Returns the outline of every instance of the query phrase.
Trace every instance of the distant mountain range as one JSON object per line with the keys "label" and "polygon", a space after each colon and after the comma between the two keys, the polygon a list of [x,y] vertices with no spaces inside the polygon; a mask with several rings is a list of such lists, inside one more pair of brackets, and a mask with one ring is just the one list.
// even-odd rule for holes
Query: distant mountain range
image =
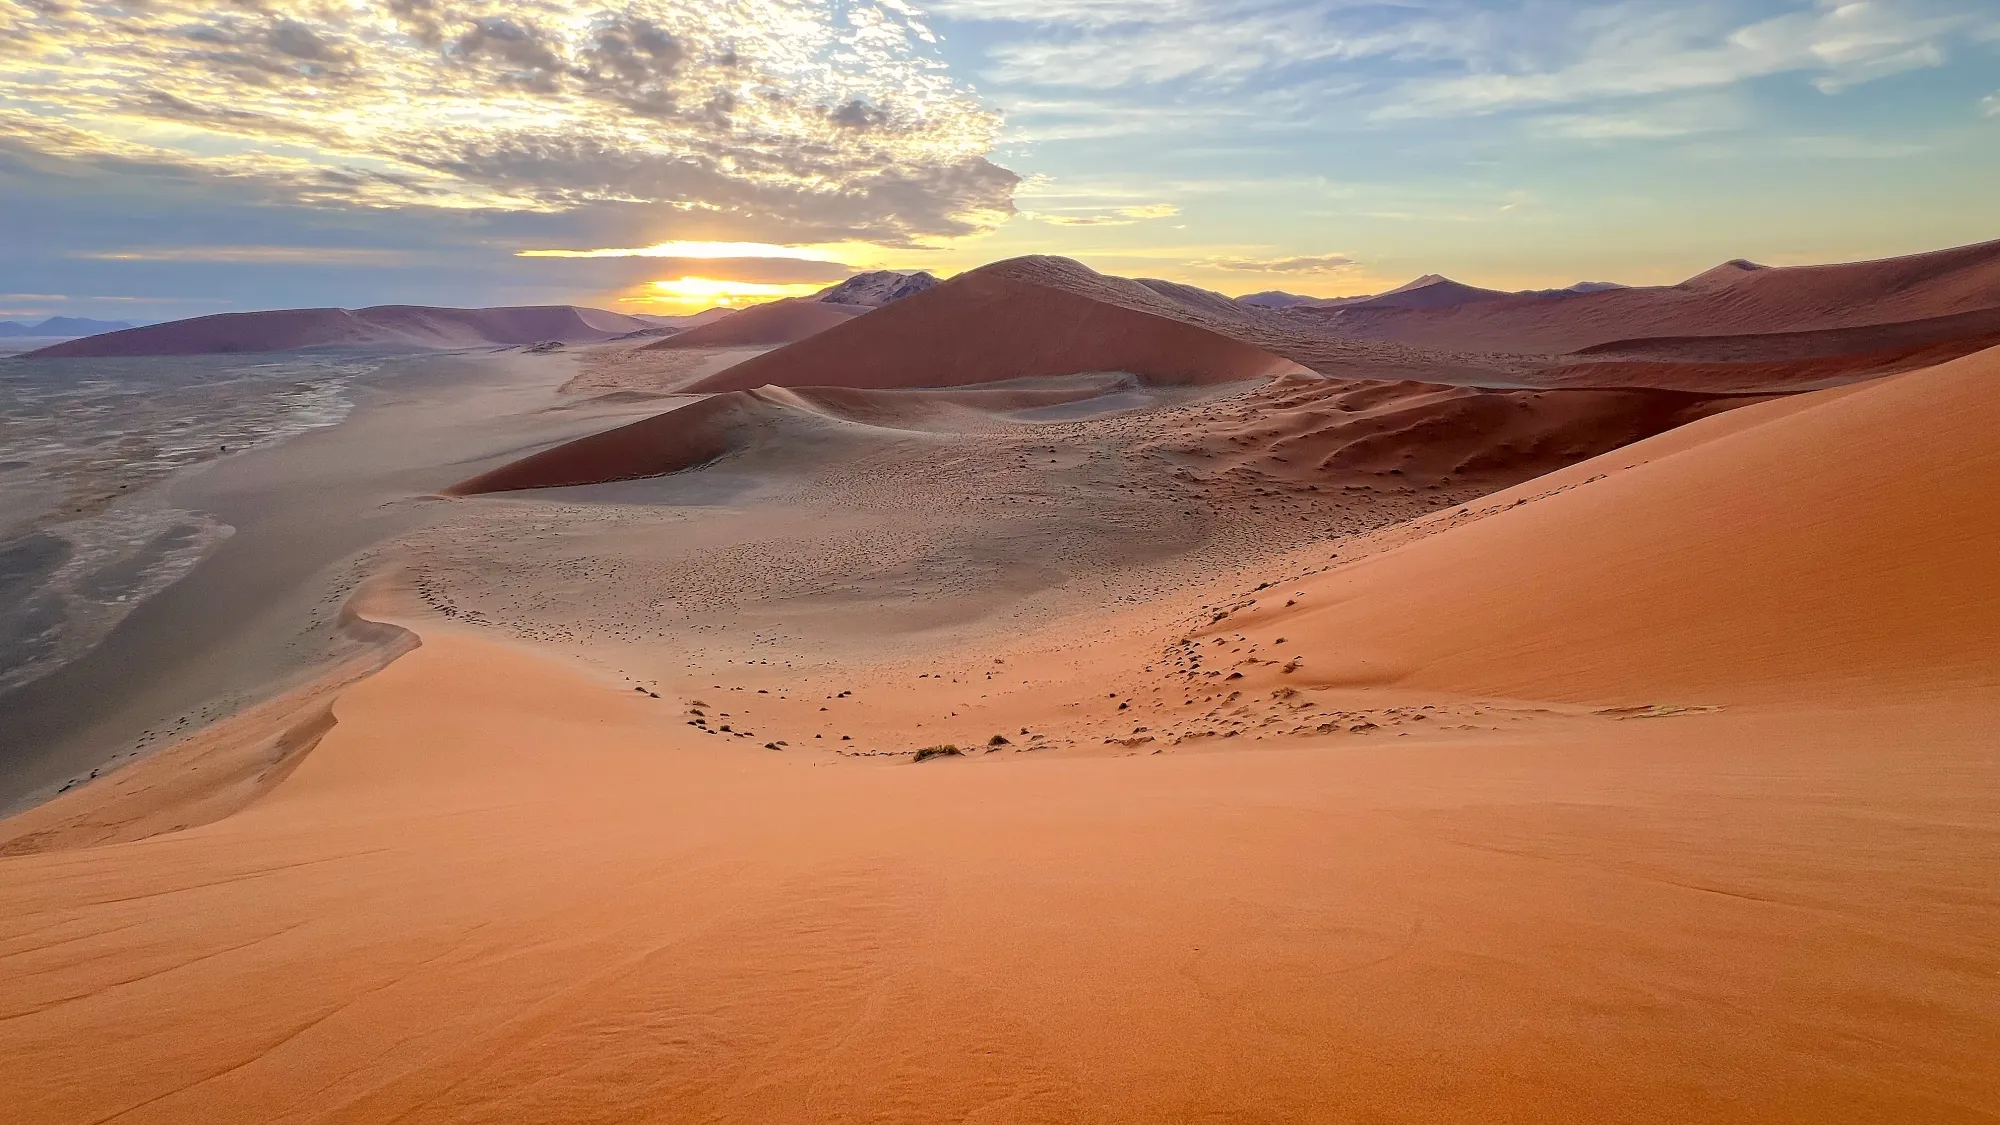
{"label": "distant mountain range", "polygon": [[333,308],[277,310],[220,314],[112,332],[56,344],[30,354],[37,357],[180,355],[249,353],[331,347],[414,349],[594,343],[661,326],[660,321],[576,306],[538,306],[472,309],[395,305],[352,310]]}
{"label": "distant mountain range", "polygon": [[132,328],[134,324],[124,321],[107,321],[69,317],[51,317],[32,325],[14,321],[0,321],[0,337],[80,337]]}
{"label": "distant mountain range", "polygon": [[1584,281],[1561,289],[1501,291],[1467,285],[1437,274],[1427,274],[1403,285],[1379,294],[1327,298],[1295,294],[1277,290],[1249,294],[1235,299],[1242,304],[1270,308],[1336,308],[1361,307],[1384,308],[1443,308],[1511,296],[1554,296],[1568,294],[1584,294],[1627,288],[1619,283]]}

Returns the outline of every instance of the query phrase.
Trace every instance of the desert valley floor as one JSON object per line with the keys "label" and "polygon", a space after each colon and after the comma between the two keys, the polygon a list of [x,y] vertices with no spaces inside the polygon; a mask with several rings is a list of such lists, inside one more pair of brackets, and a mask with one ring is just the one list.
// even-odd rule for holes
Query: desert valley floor
{"label": "desert valley floor", "polygon": [[[1767,270],[1736,262],[1665,289],[1278,312],[1044,258],[997,264],[878,308],[764,306],[659,339],[597,325],[565,347],[444,350],[396,359],[355,383],[346,420],[142,482],[174,510],[212,513],[233,532],[63,666],[0,697],[0,1066],[5,1121],[1974,1122],[2000,1119],[2000,258],[1991,244],[1871,264]],[[114,486],[71,474],[65,500]]]}

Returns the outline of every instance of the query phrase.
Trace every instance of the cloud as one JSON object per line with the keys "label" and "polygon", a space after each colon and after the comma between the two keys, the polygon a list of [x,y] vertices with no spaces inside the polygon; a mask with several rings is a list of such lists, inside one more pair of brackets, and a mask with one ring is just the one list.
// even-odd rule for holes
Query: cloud
{"label": "cloud", "polygon": [[569,249],[522,249],[515,256],[531,258],[619,258],[623,257],[709,259],[738,258],[782,258],[819,262],[838,263],[841,259],[832,252],[821,248],[777,245],[768,243],[675,241],[656,244],[648,247],[575,250]]}
{"label": "cloud", "polygon": [[1574,49],[1552,65],[1489,66],[1464,74],[1406,81],[1376,113],[1378,119],[1448,116],[1716,88],[1780,73],[1807,72],[1820,92],[1832,94],[1906,70],[1936,66],[1946,59],[1942,41],[1978,31],[1988,19],[1973,4],[1946,0],[1821,0],[1802,9],[1747,24],[1719,18],[1723,10],[1711,7],[1643,9],[1624,3],[1579,18],[1573,26]]}
{"label": "cloud", "polygon": [[171,262],[348,266],[395,266],[408,263],[413,257],[405,251],[348,247],[271,246],[188,246],[184,247],[152,247],[76,252],[67,256],[81,260],[131,262]]}
{"label": "cloud", "polygon": [[1346,255],[1334,254],[1272,258],[1212,257],[1191,264],[1203,267],[1240,272],[1309,274],[1335,273],[1350,270],[1356,266],[1354,259]]}
{"label": "cloud", "polygon": [[1617,109],[1593,112],[1548,112],[1529,118],[1526,124],[1531,134],[1551,138],[1604,142],[1676,138],[1740,128],[1748,123],[1749,115],[1741,99],[1724,94],[1699,94],[1683,97],[1652,100],[1641,104],[1621,104]]}
{"label": "cloud", "polygon": [[64,3],[0,5],[0,146],[72,164],[77,175],[162,174],[251,186],[277,202],[336,208],[431,208],[554,213],[626,203],[674,209],[710,237],[787,235],[786,241],[860,239],[894,246],[983,232],[1008,218],[1017,176],[987,159],[1001,121],[951,77],[922,18],[899,0],[760,0],[756,4],[669,0],[613,0],[603,8],[546,0],[274,0],[221,6],[192,0],[71,0]]}
{"label": "cloud", "polygon": [[1172,217],[1180,213],[1177,206],[1167,203],[1148,203],[1110,207],[1086,207],[1078,206],[1058,207],[1045,210],[1024,210],[1020,213],[1027,218],[1057,226],[1123,226],[1154,219]]}
{"label": "cloud", "polygon": [[1232,109],[1251,104],[1296,120],[1321,116],[1332,99],[1357,101],[1364,120],[1382,121],[1471,115],[1717,88],[1776,74],[1798,73],[1823,93],[1833,94],[1901,72],[1942,65],[1957,41],[2000,38],[2000,18],[1985,0],[1709,0],[1703,3],[1661,4],[1646,0],[1402,0],[1388,4],[1341,0],[1322,3],[1270,0],[937,0],[939,14],[1003,29],[988,52],[988,77],[1020,92],[1074,91],[1098,98],[1111,91],[1148,91],[1173,103],[1198,90],[1209,107],[1227,90]]}
{"label": "cloud", "polygon": [[1985,97],[1978,103],[1983,115],[1989,117],[2000,117],[2000,90]]}

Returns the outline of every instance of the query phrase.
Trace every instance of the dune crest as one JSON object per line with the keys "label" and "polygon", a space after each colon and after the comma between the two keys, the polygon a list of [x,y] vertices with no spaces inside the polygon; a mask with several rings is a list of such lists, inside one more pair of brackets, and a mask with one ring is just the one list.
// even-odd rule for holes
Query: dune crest
{"label": "dune crest", "polygon": [[1848,695],[1921,694],[2000,687],[2000,451],[1991,437],[2000,425],[2000,348],[1879,382],[1758,405],[1635,445],[1424,522],[1421,538],[1289,586],[1286,606],[1260,601],[1211,631],[1243,634],[1299,656],[1298,683],[1382,683],[1521,698],[1611,703],[1837,700]]}

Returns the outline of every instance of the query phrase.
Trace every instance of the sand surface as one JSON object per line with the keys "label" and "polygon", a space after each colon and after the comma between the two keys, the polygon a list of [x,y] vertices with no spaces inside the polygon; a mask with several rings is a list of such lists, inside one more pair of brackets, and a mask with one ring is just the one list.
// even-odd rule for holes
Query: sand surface
{"label": "sand surface", "polygon": [[[466,426],[446,447],[349,480],[347,498],[421,510],[374,554],[348,624],[379,632],[369,652],[0,826],[0,1084],[18,1121],[1507,1121],[1980,1122],[2000,1116],[2000,757],[2000,573],[2000,351],[1787,398],[1516,390],[1284,377],[1268,381],[1074,373],[918,391],[891,377],[725,390],[663,414],[648,392],[560,387],[590,367],[580,358],[505,383],[477,426],[451,396],[294,450],[300,472],[448,418]],[[765,365],[937,297],[949,283],[752,361]]]}

